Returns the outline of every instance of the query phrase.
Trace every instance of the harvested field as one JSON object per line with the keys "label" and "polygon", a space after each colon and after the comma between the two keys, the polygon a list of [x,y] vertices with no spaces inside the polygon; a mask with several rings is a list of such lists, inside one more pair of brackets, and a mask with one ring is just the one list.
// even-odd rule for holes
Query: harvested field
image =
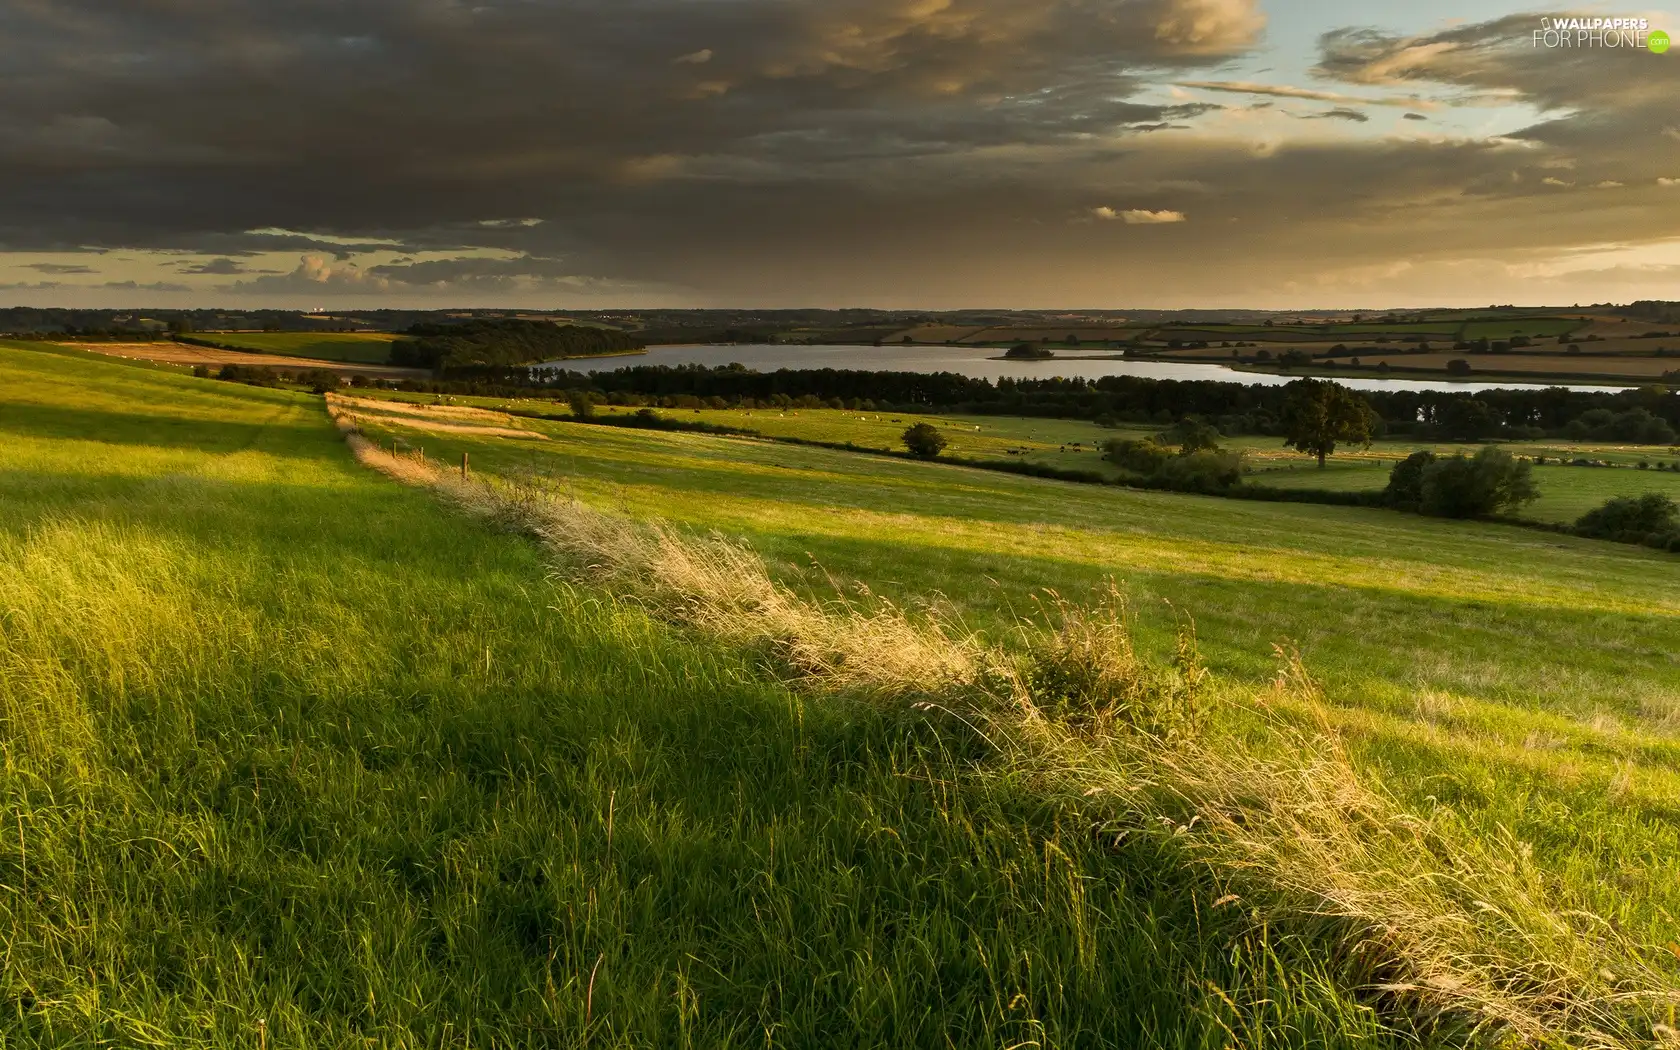
{"label": "harvested field", "polygon": [[487,437],[507,437],[519,439],[548,440],[546,435],[519,426],[518,422],[506,414],[470,407],[442,405],[421,405],[392,401],[375,401],[331,395],[330,400],[343,414],[354,420],[369,419],[388,424],[400,424],[420,431]]}
{"label": "harvested field", "polygon": [[1540,375],[1619,378],[1624,379],[1661,379],[1665,372],[1680,370],[1680,360],[1673,358],[1619,356],[1607,357],[1559,354],[1469,354],[1461,352],[1433,352],[1425,354],[1399,354],[1361,355],[1359,359],[1363,367],[1372,367],[1385,362],[1393,369],[1445,371],[1450,360],[1467,359],[1476,373],[1534,373]]}

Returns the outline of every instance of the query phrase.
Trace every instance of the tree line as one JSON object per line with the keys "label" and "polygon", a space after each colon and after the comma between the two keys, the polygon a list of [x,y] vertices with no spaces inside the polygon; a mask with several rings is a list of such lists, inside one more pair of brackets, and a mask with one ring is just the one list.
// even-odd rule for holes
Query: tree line
{"label": "tree line", "polygon": [[455,375],[469,378],[480,372],[502,377],[509,367],[572,357],[584,357],[636,352],[645,348],[644,342],[620,330],[517,319],[484,319],[455,324],[419,323],[409,327],[405,338],[392,341],[390,363],[397,366],[431,369],[446,377]]}
{"label": "tree line", "polygon": [[[956,374],[824,369],[753,371],[736,364],[719,367],[640,365],[606,372],[490,368],[454,374],[464,385],[417,384],[415,389],[514,396],[538,386],[593,390],[606,400],[669,407],[700,407],[704,404],[771,404],[777,399],[849,404],[867,401],[884,410],[1069,418],[1108,424],[1169,425],[1189,415],[1204,419],[1226,434],[1284,435],[1290,387],[1203,380],[1175,380],[1128,376],[986,380]],[[1399,390],[1358,391],[1353,394],[1372,412],[1374,435],[1449,440],[1564,438],[1652,444],[1672,444],[1680,431],[1680,394],[1660,385],[1614,392],[1574,391],[1564,388],[1479,390],[1474,392]]]}

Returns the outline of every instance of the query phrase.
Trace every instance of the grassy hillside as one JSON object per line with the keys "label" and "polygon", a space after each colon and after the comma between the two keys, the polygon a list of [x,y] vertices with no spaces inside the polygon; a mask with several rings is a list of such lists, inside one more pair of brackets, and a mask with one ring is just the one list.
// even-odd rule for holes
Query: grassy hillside
{"label": "grassy hillside", "polygon": [[200,334],[194,337],[227,348],[270,354],[349,363],[372,364],[387,364],[390,357],[390,343],[398,337],[391,333],[243,332],[216,332]]}
{"label": "grassy hillside", "polygon": [[[598,588],[548,583],[549,561],[532,543],[480,525],[355,464],[315,398],[0,347],[0,472],[0,739],[6,832],[0,835],[0,1039],[11,1045],[765,1046],[876,1045],[1379,1046],[1399,1041],[1383,1025],[1409,1023],[1353,989],[1369,981],[1369,963],[1228,901],[1228,887],[1148,830],[1127,834],[1098,800],[1004,768],[964,727],[900,708],[792,691],[763,675],[758,656],[665,627]],[[611,434],[600,455],[636,451]]]}
{"label": "grassy hillside", "polygon": [[550,477],[586,501],[745,535],[794,583],[826,594],[831,578],[863,581],[896,595],[938,593],[972,625],[1003,637],[1046,587],[1075,602],[1089,602],[1115,577],[1137,611],[1139,636],[1158,653],[1170,649],[1176,616],[1195,616],[1204,653],[1223,680],[1260,686],[1273,676],[1272,645],[1298,646],[1324,685],[1336,724],[1361,770],[1424,809],[1448,805],[1483,836],[1516,835],[1563,888],[1661,951],[1680,901],[1680,820],[1670,801],[1680,790],[1680,623],[1680,561],[1649,551],[1489,525],[1437,521],[1373,510],[1240,502],[1079,486],[750,440],[511,420],[534,435],[521,441],[425,430],[423,421],[368,415],[370,433],[405,436],[450,463],[465,449],[480,469],[504,475]]}
{"label": "grassy hillside", "polygon": [[[0,472],[0,787],[17,834],[0,833],[0,1040],[21,1045],[489,1045],[1324,1046],[1459,1045],[1509,1036],[1570,1045],[1639,1045],[1675,1006],[1677,723],[1675,562],[1631,548],[1335,508],[1246,504],[1076,486],[785,445],[420,409],[361,408],[363,434],[453,465],[467,451],[480,484],[454,487],[410,452],[366,460],[437,491],[401,486],[355,462],[319,399],[0,346]],[[1100,604],[1110,576],[1132,602],[1140,657]],[[712,527],[749,540],[792,591],[755,583],[756,554],[703,535]],[[1314,684],[1268,648],[1298,641]],[[1210,679],[1175,621],[1195,615]],[[1046,585],[1094,611],[1057,610]],[[858,596],[861,583],[912,610]]]}

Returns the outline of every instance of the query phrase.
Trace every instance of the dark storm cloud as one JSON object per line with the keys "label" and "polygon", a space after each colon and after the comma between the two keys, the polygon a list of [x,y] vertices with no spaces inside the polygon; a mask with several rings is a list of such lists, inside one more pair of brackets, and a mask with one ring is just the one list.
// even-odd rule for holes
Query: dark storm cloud
{"label": "dark storm cloud", "polygon": [[473,280],[530,278],[537,279],[563,279],[575,277],[575,269],[565,261],[527,256],[513,259],[471,257],[378,265],[368,268],[368,274],[409,285],[455,284]]}
{"label": "dark storm cloud", "polygon": [[[459,302],[528,290],[659,288],[668,301],[931,303],[1189,301],[1451,262],[1455,291],[1490,253],[1515,264],[1604,239],[1607,228],[1651,238],[1675,234],[1670,156],[1675,62],[1644,54],[1534,52],[1528,15],[1410,38],[1356,26],[1323,37],[1319,83],[1306,86],[1217,79],[1219,61],[1253,46],[1263,25],[1253,0],[472,0],[0,0],[0,249],[76,251],[107,245],[192,254],[105,276],[182,276],[229,296],[300,305],[324,296]],[[1375,135],[1352,116],[1375,105],[1440,119]],[[1190,216],[1183,223],[1068,222],[1099,210]],[[1543,115],[1508,135],[1469,133],[1527,104]],[[253,256],[288,253],[283,272],[250,271]],[[1311,107],[1326,119],[1296,122],[1284,113]],[[1457,120],[1453,103],[1479,105],[1473,120]]]}
{"label": "dark storm cloud", "polygon": [[114,291],[169,293],[189,293],[192,289],[185,285],[171,282],[138,282],[130,280],[105,282],[96,287],[103,289]]}
{"label": "dark storm cloud", "polygon": [[1541,26],[1541,16],[1523,14],[1408,38],[1371,29],[1341,29],[1322,36],[1320,73],[1351,83],[1394,87],[1429,82],[1459,89],[1461,102],[1524,102],[1543,112],[1544,120],[1510,135],[1582,173],[1575,181],[1586,185],[1607,181],[1649,181],[1672,173],[1673,161],[1667,151],[1651,148],[1673,121],[1673,100],[1680,91],[1680,64],[1640,48],[1577,46],[1553,48],[1535,47],[1533,32]]}
{"label": "dark storm cloud", "polygon": [[1336,119],[1362,123],[1367,122],[1370,118],[1364,113],[1358,110],[1344,107],[1339,107],[1324,111],[1305,115],[1303,119]]}
{"label": "dark storm cloud", "polygon": [[177,266],[177,272],[186,275],[238,275],[264,271],[253,271],[235,259],[223,257],[200,263],[183,263]]}
{"label": "dark storm cloud", "polygon": [[1131,102],[1140,69],[1199,66],[1252,44],[1263,23],[1251,0],[736,0],[729,2],[563,0],[376,0],[350,5],[324,0],[33,0],[0,8],[0,249],[38,250],[100,245],[183,250],[234,258],[271,250],[329,252],[342,259],[372,246],[417,249],[530,246],[586,252],[572,217],[636,211],[646,187],[677,176],[745,185],[878,176],[867,169],[983,150],[1046,146],[1181,118],[1173,108]]}

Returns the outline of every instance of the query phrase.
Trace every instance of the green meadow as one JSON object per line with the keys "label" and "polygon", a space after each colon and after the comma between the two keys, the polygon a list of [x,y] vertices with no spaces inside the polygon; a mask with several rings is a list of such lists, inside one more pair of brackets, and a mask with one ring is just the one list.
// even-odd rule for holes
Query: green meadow
{"label": "green meadow", "polygon": [[[1135,818],[1125,799],[1024,761],[956,714],[801,686],[752,648],[724,643],[609,585],[571,575],[533,538],[358,464],[319,398],[0,346],[0,784],[8,818],[0,824],[0,1041],[21,1045],[967,1046],[1328,1047],[1497,1044],[1508,1034],[1465,1013],[1416,1010],[1380,955],[1402,930],[1348,948],[1337,917],[1269,909],[1264,877],[1193,860],[1194,828]],[[1026,620],[1058,599],[1093,607],[1112,583],[1127,600],[1140,653],[1164,666],[1191,619],[1220,704],[1208,719],[1266,755],[1271,724],[1333,736],[1356,775],[1433,828],[1452,882],[1512,891],[1472,914],[1487,958],[1531,950],[1509,901],[1539,899],[1582,932],[1531,944],[1609,953],[1618,972],[1558,968],[1635,1017],[1598,1045],[1639,1045],[1674,1008],[1680,892],[1680,560],[1634,547],[1365,509],[1246,502],[1079,485],[756,439],[384,407],[357,407],[362,435],[491,483],[556,492],[611,514],[748,543],[791,590],[819,602],[866,591],[939,616],[1008,651],[1037,644]],[[1587,1024],[1554,1011],[1556,977],[1544,956],[1509,990],[1561,1025],[1553,1045],[1583,1045]],[[981,441],[1068,445],[1077,424],[975,419]],[[1276,648],[1298,652],[1324,697],[1253,706],[1279,672]],[[905,426],[832,414],[833,434]],[[1451,870],[1454,848],[1506,860]]]}
{"label": "green meadow", "polygon": [[550,582],[548,561],[532,543],[478,523],[357,464],[317,398],[0,347],[0,610],[0,789],[6,817],[0,840],[0,1040],[15,1046],[669,1046],[986,1045],[1222,1047],[1233,1039],[1283,1046],[1383,1046],[1407,1044],[1399,1025],[1353,994],[1349,961],[1236,908],[1212,909],[1221,887],[1150,840],[1092,836],[1084,803],[1005,776],[976,776],[979,743],[918,713],[790,692],[744,654],[664,626],[606,592]]}
{"label": "green meadow", "polygon": [[1451,801],[1492,825],[1513,827],[1602,908],[1657,935],[1680,909],[1680,840],[1671,800],[1680,790],[1680,624],[1680,559],[1636,548],[1482,523],[1438,521],[1381,510],[1249,502],[1085,486],[766,441],[523,420],[537,438],[471,440],[389,426],[448,462],[468,450],[479,469],[509,476],[548,476],[587,501],[747,537],[791,582],[820,590],[836,580],[860,580],[894,595],[939,595],[978,628],[1004,634],[1047,588],[1075,602],[1090,601],[1110,579],[1120,582],[1137,613],[1139,636],[1164,653],[1179,616],[1192,616],[1214,672],[1258,687],[1274,674],[1273,645],[1297,647],[1324,684],[1340,724],[1367,770],[1422,806]]}
{"label": "green meadow", "polygon": [[227,347],[261,353],[357,364],[385,364],[389,362],[390,344],[397,336],[391,333],[373,332],[322,333],[316,332],[216,332],[202,334],[202,338]]}

